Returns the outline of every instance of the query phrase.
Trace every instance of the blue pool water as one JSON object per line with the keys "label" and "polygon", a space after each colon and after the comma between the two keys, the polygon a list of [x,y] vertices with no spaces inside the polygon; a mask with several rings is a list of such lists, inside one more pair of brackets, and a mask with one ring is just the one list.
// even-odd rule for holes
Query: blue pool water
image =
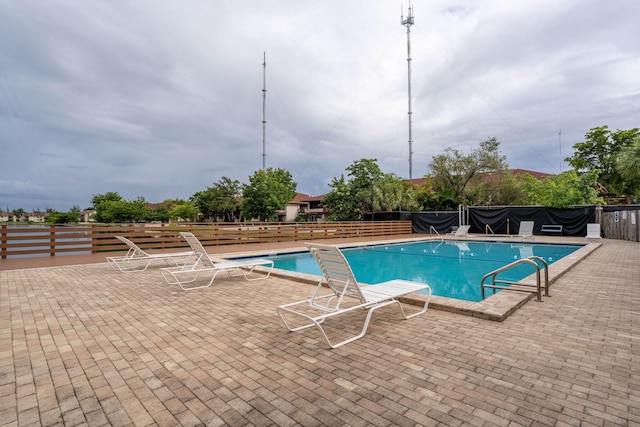
{"label": "blue pool water", "polygon": [[[362,283],[373,284],[395,279],[402,279],[426,283],[431,286],[433,294],[468,301],[482,301],[480,283],[485,274],[516,260],[533,255],[542,257],[549,265],[583,246],[580,245],[542,244],[526,243],[474,241],[456,241],[439,242],[431,241],[350,248],[342,250],[358,281]],[[309,252],[267,257],[275,262],[274,268],[316,275],[321,275],[319,267]],[[532,265],[522,265],[500,274],[499,278],[507,280],[519,280],[536,272]]]}

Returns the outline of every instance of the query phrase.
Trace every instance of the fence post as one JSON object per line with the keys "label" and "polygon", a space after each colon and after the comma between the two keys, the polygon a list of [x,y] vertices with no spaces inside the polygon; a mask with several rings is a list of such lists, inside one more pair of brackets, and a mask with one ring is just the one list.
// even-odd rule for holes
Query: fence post
{"label": "fence post", "polygon": [[97,224],[91,224],[90,227],[92,239],[91,237],[91,250],[92,254],[93,254],[97,253],[98,249]]}
{"label": "fence post", "polygon": [[[1,235],[2,239],[1,238],[0,242],[3,246],[7,244],[7,238],[6,240],[7,234],[7,227],[4,223],[1,227],[2,231]],[[7,259],[7,249],[4,247],[0,249],[2,256],[1,254],[1,259]]]}
{"label": "fence post", "polygon": [[50,228],[50,251],[49,255],[51,256],[55,256],[55,235],[56,231],[55,229],[56,225],[51,223]]}

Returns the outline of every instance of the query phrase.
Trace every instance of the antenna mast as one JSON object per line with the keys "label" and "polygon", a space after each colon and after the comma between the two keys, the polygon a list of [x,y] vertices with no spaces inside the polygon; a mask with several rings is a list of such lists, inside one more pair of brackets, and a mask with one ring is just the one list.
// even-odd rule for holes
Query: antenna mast
{"label": "antenna mast", "polygon": [[266,52],[263,52],[263,87],[262,91],[263,101],[263,118],[262,122],[263,132],[263,140],[262,167],[263,171],[266,170],[266,110],[266,94],[267,90],[266,89]]}
{"label": "antenna mast", "polygon": [[560,165],[559,172],[562,173],[562,161],[563,163],[562,154],[561,135],[561,130],[560,128],[558,133],[559,139],[559,147],[560,161]]}
{"label": "antenna mast", "polygon": [[412,179],[412,108],[411,85],[411,55],[410,32],[410,28],[414,23],[414,19],[411,6],[409,6],[407,19],[404,18],[401,8],[401,25],[406,26],[407,30],[407,54],[408,76],[408,108],[409,150],[409,179]]}

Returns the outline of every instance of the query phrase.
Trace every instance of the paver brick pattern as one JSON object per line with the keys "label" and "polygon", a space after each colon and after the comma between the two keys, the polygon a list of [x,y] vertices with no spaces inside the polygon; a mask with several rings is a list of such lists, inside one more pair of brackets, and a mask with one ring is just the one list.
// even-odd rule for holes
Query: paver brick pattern
{"label": "paver brick pattern", "polygon": [[[640,425],[640,244],[607,240],[603,246],[557,281],[545,302],[531,301],[501,323],[435,310],[405,322],[393,306],[376,311],[365,338],[331,351],[315,329],[288,334],[275,312],[276,306],[310,296],[312,286],[277,277],[251,283],[237,277],[220,276],[210,288],[186,292],[166,284],[157,269],[128,275],[112,270],[107,263],[0,271],[0,425],[133,426],[312,425],[395,426],[437,425],[506,426],[566,425],[572,426]],[[358,327],[364,316],[359,314],[328,325],[329,332],[338,335]]]}

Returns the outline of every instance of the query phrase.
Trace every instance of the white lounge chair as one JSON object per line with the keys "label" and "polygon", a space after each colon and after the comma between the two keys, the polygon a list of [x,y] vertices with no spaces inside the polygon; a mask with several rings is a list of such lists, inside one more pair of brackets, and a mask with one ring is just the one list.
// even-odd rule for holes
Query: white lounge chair
{"label": "white lounge chair", "polygon": [[195,259],[195,253],[192,251],[185,252],[153,253],[154,254],[147,253],[130,240],[122,236],[114,236],[119,240],[127,245],[129,249],[125,255],[119,256],[107,257],[107,260],[112,267],[126,273],[129,272],[136,272],[145,271],[153,261],[160,260],[175,266],[183,265],[188,263],[190,259]]}
{"label": "white lounge chair", "polygon": [[587,233],[585,237],[585,241],[588,241],[590,239],[595,239],[601,241],[602,241],[601,232],[601,227],[599,223],[590,223],[588,224],[587,225]]}
{"label": "white lounge chair", "polygon": [[[249,281],[264,279],[269,278],[275,262],[267,259],[225,260],[216,261],[209,257],[201,243],[196,236],[188,232],[181,232],[180,235],[187,241],[197,257],[197,261],[194,264],[160,269],[162,274],[168,284],[177,284],[184,290],[190,290],[208,287],[212,285],[218,273],[223,271],[227,272],[230,276],[233,271],[237,271],[241,272],[245,279]],[[208,283],[204,284],[184,286],[196,282],[202,273],[213,273],[211,278]],[[268,266],[267,274],[257,277],[250,277],[257,266]]]}
{"label": "white lounge chair", "polygon": [[467,236],[469,231],[470,227],[469,225],[462,225],[457,228],[455,232],[447,233],[447,235],[458,236]]}
{"label": "white lounge chair", "polygon": [[[371,316],[376,309],[392,304],[398,305],[405,320],[426,312],[431,294],[431,288],[427,284],[402,280],[394,280],[374,285],[364,286],[359,286],[347,261],[342,253],[337,247],[328,245],[305,243],[319,264],[323,275],[311,298],[300,301],[279,306],[276,310],[289,331],[296,331],[315,326],[321,331],[323,337],[331,348],[336,348],[358,339],[365,335]],[[368,310],[361,333],[334,344],[329,339],[322,325],[325,320],[333,316],[344,315],[350,312],[363,309]],[[398,298],[408,294],[421,291],[425,293],[424,305],[420,310],[408,316]],[[293,317],[305,319],[301,326],[292,326],[291,321]],[[326,294],[324,284],[328,285],[330,292]],[[350,318],[346,316],[347,323]]]}
{"label": "white lounge chair", "polygon": [[534,221],[521,221],[520,223],[518,237],[525,239],[529,238],[533,239],[534,237],[533,235]]}

